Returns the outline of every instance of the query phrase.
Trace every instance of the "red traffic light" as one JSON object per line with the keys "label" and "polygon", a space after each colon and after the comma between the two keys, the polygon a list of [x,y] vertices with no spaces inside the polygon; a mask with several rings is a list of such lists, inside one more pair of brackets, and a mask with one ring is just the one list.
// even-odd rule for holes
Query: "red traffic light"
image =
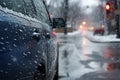
{"label": "red traffic light", "polygon": [[107,9],[105,10],[110,10],[111,8],[111,6],[109,2],[107,2],[105,8]]}
{"label": "red traffic light", "polygon": [[111,6],[110,2],[106,2],[105,8],[106,12],[106,18],[110,18]]}
{"label": "red traffic light", "polygon": [[110,5],[106,5],[106,10],[110,10]]}

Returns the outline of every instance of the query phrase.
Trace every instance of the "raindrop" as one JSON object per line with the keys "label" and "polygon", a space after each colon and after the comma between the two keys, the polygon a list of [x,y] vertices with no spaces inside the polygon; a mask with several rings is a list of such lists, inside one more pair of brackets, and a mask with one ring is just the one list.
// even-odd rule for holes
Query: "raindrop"
{"label": "raindrop", "polygon": [[8,44],[11,43],[7,41],[6,43]]}
{"label": "raindrop", "polygon": [[37,64],[37,61],[36,60],[33,62]]}
{"label": "raindrop", "polygon": [[40,53],[39,49],[37,52]]}
{"label": "raindrop", "polygon": [[25,66],[25,63],[23,63],[23,66]]}
{"label": "raindrop", "polygon": [[19,30],[20,32],[24,32],[20,29]]}
{"label": "raindrop", "polygon": [[22,72],[19,72],[19,74],[22,74]]}
{"label": "raindrop", "polygon": [[17,62],[17,59],[14,57],[12,58],[13,62]]}
{"label": "raindrop", "polygon": [[4,40],[3,36],[2,38],[1,36],[1,40]]}
{"label": "raindrop", "polygon": [[30,29],[31,32],[33,29]]}
{"label": "raindrop", "polygon": [[4,47],[1,48],[4,50],[6,50],[6,48]]}
{"label": "raindrop", "polygon": [[4,43],[2,42],[0,42],[1,45],[4,45]]}
{"label": "raindrop", "polygon": [[3,73],[3,70],[0,70],[1,73]]}
{"label": "raindrop", "polygon": [[8,36],[5,38],[10,38]]}
{"label": "raindrop", "polygon": [[11,64],[12,63],[8,63],[9,67]]}
{"label": "raindrop", "polygon": [[31,54],[31,52],[28,52],[28,54]]}
{"label": "raindrop", "polygon": [[18,32],[14,32],[17,34],[18,34]]}
{"label": "raindrop", "polygon": [[23,27],[24,31],[26,31],[25,27]]}
{"label": "raindrop", "polygon": [[22,37],[22,41],[23,40],[26,38]]}
{"label": "raindrop", "polygon": [[8,74],[7,70],[6,72],[5,70],[5,74]]}
{"label": "raindrop", "polygon": [[15,47],[17,47],[17,45],[15,44],[12,45]]}
{"label": "raindrop", "polygon": [[6,31],[9,29],[7,28],[3,29]]}
{"label": "raindrop", "polygon": [[14,39],[14,41],[17,41],[17,39]]}
{"label": "raindrop", "polygon": [[39,55],[35,55],[36,59],[38,56]]}
{"label": "raindrop", "polygon": [[25,56],[27,56],[27,54],[25,53],[22,54]]}
{"label": "raindrop", "polygon": [[10,48],[9,48],[10,51],[14,50]]}
{"label": "raindrop", "polygon": [[27,34],[23,34],[26,36],[27,36]]}
{"label": "raindrop", "polygon": [[6,6],[6,4],[7,3],[3,2],[3,5]]}
{"label": "raindrop", "polygon": [[22,7],[20,6],[22,5],[17,5],[18,8]]}

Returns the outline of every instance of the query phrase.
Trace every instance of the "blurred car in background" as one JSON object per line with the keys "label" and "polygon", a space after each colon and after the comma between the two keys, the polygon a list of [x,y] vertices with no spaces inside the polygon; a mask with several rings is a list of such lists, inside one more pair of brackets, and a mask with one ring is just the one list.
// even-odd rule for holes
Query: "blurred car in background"
{"label": "blurred car in background", "polygon": [[104,25],[99,26],[101,27],[94,27],[93,31],[93,35],[99,34],[104,35],[105,30],[104,29]]}

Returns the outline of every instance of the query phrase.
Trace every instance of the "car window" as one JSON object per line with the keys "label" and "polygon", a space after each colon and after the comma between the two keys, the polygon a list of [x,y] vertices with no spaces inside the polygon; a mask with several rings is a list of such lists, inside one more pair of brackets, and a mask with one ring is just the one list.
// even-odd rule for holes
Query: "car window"
{"label": "car window", "polygon": [[0,0],[0,4],[1,6],[6,8],[6,7],[10,9],[14,8],[13,7],[12,1],[8,0]]}
{"label": "car window", "polygon": [[24,8],[24,4],[23,0],[0,0],[0,4],[2,7],[10,9],[17,12],[21,12],[21,13],[25,14],[25,12],[26,12]]}
{"label": "car window", "polygon": [[14,11],[19,12],[34,18],[36,17],[36,13],[35,8],[33,2],[33,0],[0,0],[0,4],[2,7],[10,9]]}
{"label": "car window", "polygon": [[23,0],[25,6],[26,12],[27,15],[31,17],[36,18],[36,10],[34,5],[33,0]]}
{"label": "car window", "polygon": [[42,0],[0,0],[0,4],[2,7],[10,9],[14,11],[22,13],[31,17],[35,18],[44,22],[50,23],[49,22],[49,21],[48,17],[47,12],[43,3]]}
{"label": "car window", "polygon": [[37,16],[38,16],[37,19],[42,20],[44,22],[50,21],[48,19],[48,18],[46,10],[44,5],[42,1],[43,0],[34,0],[35,8],[36,6]]}

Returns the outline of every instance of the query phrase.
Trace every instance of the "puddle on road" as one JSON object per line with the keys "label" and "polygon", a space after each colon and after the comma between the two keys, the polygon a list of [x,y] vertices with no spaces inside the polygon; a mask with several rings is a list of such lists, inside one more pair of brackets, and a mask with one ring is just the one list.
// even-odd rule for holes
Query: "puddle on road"
{"label": "puddle on road", "polygon": [[[114,79],[108,77],[112,77],[110,76],[112,73],[113,77],[115,78],[114,75],[118,74],[111,71],[113,71],[117,70],[117,72],[120,68],[120,61],[119,48],[113,47],[113,45],[99,44],[93,45],[95,44],[90,43],[85,39],[87,38],[81,38],[81,40],[79,39],[81,43],[76,42],[79,40],[73,40],[69,43],[63,42],[60,43],[60,58],[61,56],[60,65],[60,71],[59,80],[112,80],[116,80]],[[65,50],[69,52],[67,54],[65,51]],[[69,38],[68,41],[68,42],[71,41]],[[110,47],[108,46],[112,46],[112,48]],[[78,77],[80,78],[76,79]],[[106,77],[104,76],[107,75]],[[75,78],[72,77],[77,77]],[[77,44],[77,48],[76,46]]]}

